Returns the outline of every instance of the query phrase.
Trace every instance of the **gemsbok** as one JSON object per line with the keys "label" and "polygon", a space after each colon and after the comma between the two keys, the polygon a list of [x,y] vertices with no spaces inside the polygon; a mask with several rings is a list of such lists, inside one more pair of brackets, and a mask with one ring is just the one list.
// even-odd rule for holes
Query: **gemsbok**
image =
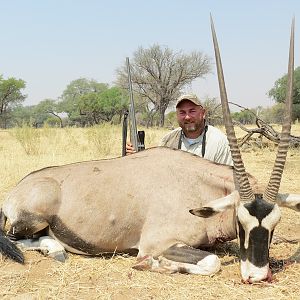
{"label": "gemsbok", "polygon": [[[211,24],[225,125],[235,167],[219,165],[189,153],[162,147],[153,148],[128,156],[112,159],[82,162],[45,168],[31,173],[21,180],[4,201],[0,217],[0,249],[3,254],[19,262],[24,262],[23,252],[19,248],[40,249],[60,261],[65,261],[65,250],[78,254],[95,255],[112,252],[123,252],[138,249],[138,262],[133,268],[161,272],[182,272],[207,275],[217,272],[220,268],[220,261],[217,255],[201,250],[201,246],[212,245],[217,241],[229,241],[238,237],[241,256],[241,277],[246,282],[255,282],[271,278],[269,267],[269,248],[274,230],[280,219],[280,206],[288,207],[300,212],[300,195],[278,193],[289,144],[293,82],[294,20],[292,23],[288,75],[288,93],[286,103],[286,113],[277,156],[271,178],[264,193],[254,177],[246,173],[231,121],[217,40],[212,19]],[[10,227],[5,234],[5,225],[8,218]]]}

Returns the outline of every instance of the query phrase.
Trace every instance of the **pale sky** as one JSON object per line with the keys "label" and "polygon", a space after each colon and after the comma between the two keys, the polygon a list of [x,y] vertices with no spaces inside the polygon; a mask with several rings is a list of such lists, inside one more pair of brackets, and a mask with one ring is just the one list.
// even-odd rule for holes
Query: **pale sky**
{"label": "pale sky", "polygon": [[[210,28],[209,14],[213,16],[220,48],[229,100],[250,108],[260,105],[269,106],[275,103],[265,95],[273,86],[275,81],[287,72],[288,52],[291,20],[294,15],[296,21],[295,48],[295,67],[299,65],[300,53],[299,45],[300,37],[300,1],[296,0],[269,1],[257,0],[246,1],[186,0],[159,1],[125,0],[96,1],[90,0],[18,0],[12,1],[0,0],[0,72],[5,78],[12,77],[20,78],[26,81],[27,85],[25,92],[28,96],[24,105],[33,105],[47,98],[57,99],[71,81],[83,77],[112,85],[116,77],[116,69],[124,63],[127,56],[132,57],[134,51],[141,46],[147,48],[155,44],[168,47],[175,51],[181,50],[187,54],[194,50],[203,52],[211,57],[214,63],[214,56]],[[195,93],[201,98],[208,97],[219,97],[217,78],[214,65],[213,73],[195,82],[187,91]]]}

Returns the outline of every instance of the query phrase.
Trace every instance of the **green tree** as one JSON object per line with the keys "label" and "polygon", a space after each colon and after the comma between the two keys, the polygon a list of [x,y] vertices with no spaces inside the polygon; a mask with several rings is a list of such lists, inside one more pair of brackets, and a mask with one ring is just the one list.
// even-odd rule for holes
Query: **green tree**
{"label": "green tree", "polygon": [[[200,52],[193,52],[189,55],[181,52],[174,52],[167,47],[163,47],[158,45],[154,45],[147,49],[141,47],[133,54],[133,58],[131,62],[131,73],[133,90],[143,98],[146,98],[153,107],[153,113],[159,113],[159,125],[164,126],[164,115],[166,110],[169,106],[179,95],[182,89],[194,80],[207,74],[211,69],[209,58]],[[117,70],[117,83],[122,87],[127,89],[128,85],[128,79],[127,66],[125,65]]]}
{"label": "green tree", "polygon": [[34,113],[36,122],[35,126],[37,127],[40,123],[40,125],[45,123],[50,116],[54,116],[57,120],[62,129],[63,125],[62,119],[60,115],[61,109],[60,105],[58,105],[56,100],[50,99],[45,99],[37,104],[34,109]]}
{"label": "green tree", "polygon": [[241,123],[242,124],[254,124],[256,119],[255,116],[256,116],[255,111],[254,112],[251,108],[250,110],[246,109],[239,112],[236,112],[232,113],[232,115],[233,119]]}
{"label": "green tree", "polygon": [[270,123],[282,124],[283,120],[284,112],[284,103],[277,103],[271,107],[265,108],[261,111],[261,115],[260,116],[265,122]]}
{"label": "green tree", "polygon": [[[280,78],[275,82],[274,86],[268,93],[269,97],[270,97],[278,103],[284,103],[286,98],[287,82],[287,74],[286,74]],[[294,78],[293,99],[293,111],[292,120],[299,119],[300,117],[300,67],[297,67],[294,71]]]}
{"label": "green tree", "polygon": [[11,113],[11,118],[9,124],[10,127],[21,127],[24,125],[31,127],[42,127],[49,117],[49,114],[45,111],[41,109],[43,104],[41,106],[40,102],[39,104],[31,106],[24,106],[20,105],[14,108]]}
{"label": "green tree", "polygon": [[20,127],[26,125],[32,127],[40,127],[47,123],[51,125],[58,125],[62,128],[63,122],[62,117],[59,115],[60,111],[58,107],[59,106],[56,100],[49,99],[45,99],[36,105],[30,106],[25,106],[19,105],[14,108],[11,113],[11,119],[9,125],[11,128],[16,126]]}
{"label": "green tree", "polygon": [[18,105],[12,109],[11,114],[10,112],[11,117],[8,124],[8,127],[22,127],[24,124],[28,126],[32,126],[32,122],[34,111],[34,107],[36,106],[26,106]]}
{"label": "green tree", "polygon": [[111,87],[111,88],[99,94],[100,102],[100,111],[102,115],[102,120],[109,121],[111,121],[114,116],[117,115],[119,116],[119,122],[121,122],[121,119],[124,112],[128,107],[128,100],[124,94],[124,91],[118,87]]}
{"label": "green tree", "polygon": [[26,99],[26,95],[22,94],[22,90],[26,87],[25,81],[11,77],[7,79],[3,79],[3,76],[0,75],[0,126],[6,128],[8,125],[9,120],[11,117],[11,112],[13,108],[17,106],[21,103]]}
{"label": "green tree", "polygon": [[73,81],[67,86],[62,95],[60,99],[59,106],[61,111],[63,111],[67,114],[71,124],[78,123],[82,126],[86,125],[89,121],[86,114],[80,110],[82,108],[78,105],[82,101],[81,98],[82,96],[93,93],[98,93],[103,91],[108,88],[108,84],[100,83],[94,80],[90,80],[85,78],[80,78]]}
{"label": "green tree", "polygon": [[117,115],[119,119],[119,123],[121,122],[121,118],[128,105],[127,95],[124,95],[123,89],[116,87],[112,87],[101,92],[93,93],[89,93],[81,96],[79,102],[79,107],[81,114],[86,116],[87,120],[92,124],[98,124],[104,121],[107,122],[111,122],[114,116]]}

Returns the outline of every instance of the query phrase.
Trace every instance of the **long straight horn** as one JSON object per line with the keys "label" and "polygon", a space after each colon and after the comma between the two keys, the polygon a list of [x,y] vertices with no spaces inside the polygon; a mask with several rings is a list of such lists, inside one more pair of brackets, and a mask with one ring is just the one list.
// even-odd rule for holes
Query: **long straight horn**
{"label": "long straight horn", "polygon": [[220,54],[212,16],[210,16],[211,24],[211,28],[213,40],[215,55],[217,70],[222,108],[225,126],[234,165],[235,170],[237,177],[239,188],[240,197],[242,201],[249,201],[255,199],[247,176],[238,145],[233,126],[229,108],[226,90],[223,72]]}
{"label": "long straight horn", "polygon": [[289,145],[290,138],[291,124],[291,117],[293,97],[293,88],[294,66],[294,33],[295,21],[293,17],[291,28],[290,44],[289,55],[288,72],[287,93],[285,104],[284,122],[283,122],[281,135],[276,158],[271,176],[264,195],[264,200],[275,201],[279,189],[283,171],[286,160],[287,153]]}

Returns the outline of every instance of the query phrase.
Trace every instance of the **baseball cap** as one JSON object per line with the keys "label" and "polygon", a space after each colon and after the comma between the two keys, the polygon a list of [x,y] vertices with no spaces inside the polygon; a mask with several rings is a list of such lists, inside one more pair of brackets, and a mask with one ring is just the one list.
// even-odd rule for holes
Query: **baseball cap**
{"label": "baseball cap", "polygon": [[177,100],[176,105],[176,109],[177,107],[182,101],[186,100],[190,101],[196,105],[201,106],[202,106],[201,102],[200,101],[196,95],[192,94],[184,94],[186,95],[181,95]]}

